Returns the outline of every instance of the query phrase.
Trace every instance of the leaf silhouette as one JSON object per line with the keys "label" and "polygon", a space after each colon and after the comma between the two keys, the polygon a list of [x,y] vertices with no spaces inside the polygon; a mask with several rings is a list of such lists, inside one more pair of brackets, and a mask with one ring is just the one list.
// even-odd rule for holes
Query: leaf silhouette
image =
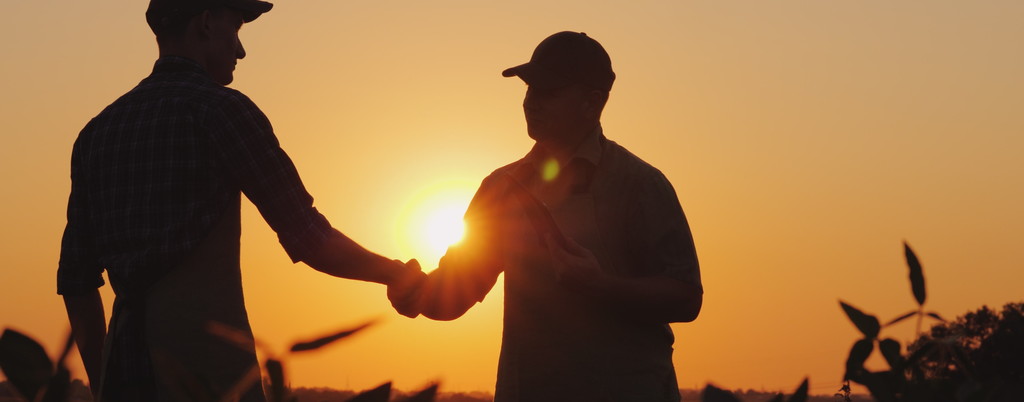
{"label": "leaf silhouette", "polygon": [[728,391],[720,389],[710,384],[708,384],[702,392],[702,402],[741,402],[738,398]]}
{"label": "leaf silhouette", "polygon": [[361,393],[348,400],[348,402],[386,402],[389,400],[391,392],[391,383],[387,382],[373,389]]}
{"label": "leaf silhouette", "polygon": [[285,392],[286,394],[285,380],[283,371],[283,367],[280,361],[273,359],[268,359],[265,364],[270,380],[270,400],[273,402],[285,402]]}
{"label": "leaf silhouette", "polygon": [[887,327],[894,324],[895,324],[915,315],[919,312],[915,310],[904,314],[890,321],[883,326]]}
{"label": "leaf silhouette", "polygon": [[901,353],[901,347],[898,341],[891,338],[888,338],[880,341],[879,346],[880,351],[892,370],[899,370],[902,368],[903,360]]}
{"label": "leaf silhouette", "polygon": [[253,349],[257,346],[257,342],[248,332],[217,321],[208,321],[206,328],[207,332],[219,337],[244,351],[249,351]]}
{"label": "leaf silhouette", "polygon": [[768,401],[769,402],[785,402],[785,400],[784,395],[780,393],[781,394],[777,394]]}
{"label": "leaf silhouette", "polygon": [[909,277],[911,284],[913,294],[918,304],[919,305],[923,305],[926,299],[925,282],[923,270],[919,261],[915,254],[908,244],[904,242],[906,260],[909,268]]}
{"label": "leaf silhouette", "polygon": [[937,313],[935,312],[929,312],[925,314],[933,318],[943,322],[947,322],[947,320],[946,320]]}
{"label": "leaf silhouette", "polygon": [[880,331],[880,323],[876,317],[864,313],[854,307],[849,305],[844,302],[840,301],[841,306],[846,314],[858,329],[869,339],[875,339]]}
{"label": "leaf silhouette", "polygon": [[42,402],[66,402],[68,399],[68,394],[70,387],[70,373],[65,367],[60,366],[55,374],[49,379],[48,384],[43,394]]}
{"label": "leaf silhouette", "polygon": [[855,342],[851,350],[846,363],[846,373],[843,379],[853,379],[855,380],[860,377],[860,373],[864,371],[864,363],[874,349],[874,344],[872,340],[866,339],[862,339],[856,342]]}
{"label": "leaf silhouette", "polygon": [[433,402],[436,398],[436,396],[439,384],[435,383],[407,398],[400,400],[403,402]]}
{"label": "leaf silhouette", "polygon": [[374,324],[377,320],[372,320],[353,328],[347,329],[339,332],[310,341],[295,343],[290,349],[291,352],[297,352],[313,350],[317,349],[326,345],[354,334]]}
{"label": "leaf silhouette", "polygon": [[37,395],[44,385],[46,385],[53,371],[53,366],[43,347],[39,343],[27,336],[17,331],[10,329],[5,329],[0,339],[0,368],[9,381],[20,394],[28,400],[35,400]]}
{"label": "leaf silhouette", "polygon": [[61,354],[56,363],[55,366],[60,367],[64,366],[64,362],[67,357],[72,349],[75,345],[75,340],[72,332],[69,331],[68,336]]}
{"label": "leaf silhouette", "polygon": [[806,377],[801,384],[791,397],[789,398],[788,402],[806,402],[808,398],[808,394],[809,382]]}

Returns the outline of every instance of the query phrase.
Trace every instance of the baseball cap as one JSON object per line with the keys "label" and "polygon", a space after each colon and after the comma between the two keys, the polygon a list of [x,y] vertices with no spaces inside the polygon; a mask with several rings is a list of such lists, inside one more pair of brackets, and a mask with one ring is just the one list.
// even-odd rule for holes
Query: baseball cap
{"label": "baseball cap", "polygon": [[555,88],[577,83],[599,90],[610,91],[616,75],[612,70],[610,58],[605,50],[599,43],[582,32],[563,31],[553,34],[542,41],[535,49],[529,62],[506,69],[501,73],[505,77],[519,76],[527,85],[549,88]]}
{"label": "baseball cap", "polygon": [[262,14],[271,10],[273,4],[265,1],[255,0],[150,0],[146,15],[147,22],[155,33],[181,20],[189,18],[198,14],[205,10],[221,7],[230,8],[241,12],[244,22],[251,22]]}

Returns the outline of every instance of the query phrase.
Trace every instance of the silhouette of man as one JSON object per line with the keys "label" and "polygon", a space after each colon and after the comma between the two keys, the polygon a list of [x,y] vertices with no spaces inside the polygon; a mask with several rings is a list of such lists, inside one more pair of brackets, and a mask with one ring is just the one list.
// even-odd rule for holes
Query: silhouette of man
{"label": "silhouette of man", "polygon": [[[280,242],[294,263],[300,261],[329,275],[386,284],[389,292],[408,292],[424,273],[370,252],[340,233],[316,210],[289,157],[282,150],[266,116],[247,96],[225,86],[232,82],[235,64],[247,55],[237,35],[241,26],[270,10],[273,4],[255,0],[151,0],[145,16],[158,41],[159,55],[151,74],[92,119],[80,133],[72,152],[71,172],[72,184],[57,276],[58,293],[63,295],[70,320],[93,391],[104,400],[156,401],[161,400],[217,400],[226,395],[249,401],[263,401],[254,347],[239,347],[210,334],[211,321],[233,327],[252,337],[243,301],[239,267],[240,193],[247,195],[279,237]],[[104,268],[116,295],[109,327],[105,328],[103,305],[97,288],[103,285]]]}
{"label": "silhouette of man", "polygon": [[[419,291],[421,314],[436,320],[454,320],[487,295],[501,272],[505,273],[504,327],[494,401],[678,401],[680,397],[671,358],[674,338],[668,323],[693,321],[700,311],[703,293],[696,254],[689,227],[674,190],[661,172],[605,137],[599,121],[615,77],[608,54],[598,42],[583,33],[559,32],[540,42],[528,63],[504,70],[503,77],[519,76],[528,86],[523,104],[529,136],[537,142],[524,158],[500,168],[484,179],[465,215],[467,230],[463,243],[451,247]],[[553,223],[545,222],[542,203],[547,205]]]}

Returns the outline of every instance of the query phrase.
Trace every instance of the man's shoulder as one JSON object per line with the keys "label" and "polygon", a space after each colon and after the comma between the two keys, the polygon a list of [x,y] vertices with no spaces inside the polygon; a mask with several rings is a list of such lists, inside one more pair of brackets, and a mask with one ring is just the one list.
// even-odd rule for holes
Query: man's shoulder
{"label": "man's shoulder", "polygon": [[664,180],[665,177],[662,171],[626,148],[612,140],[606,139],[601,163],[605,169],[619,176],[631,181],[640,179],[655,180]]}

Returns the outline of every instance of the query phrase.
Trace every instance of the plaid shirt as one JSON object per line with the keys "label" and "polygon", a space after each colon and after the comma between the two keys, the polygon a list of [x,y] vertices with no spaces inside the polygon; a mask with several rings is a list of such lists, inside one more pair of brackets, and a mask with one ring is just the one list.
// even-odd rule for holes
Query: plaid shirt
{"label": "plaid shirt", "polygon": [[238,91],[214,83],[199,64],[181,57],[160,57],[151,75],[92,119],[79,134],[71,155],[71,190],[57,276],[58,294],[82,293],[103,286],[102,271],[106,269],[117,291],[141,291],[182,260],[239,200],[240,191],[248,197],[279,236],[279,240],[294,263],[302,260],[334,231],[326,219],[312,206],[313,200],[304,187],[291,160],[281,148],[268,119],[251,100]]}

